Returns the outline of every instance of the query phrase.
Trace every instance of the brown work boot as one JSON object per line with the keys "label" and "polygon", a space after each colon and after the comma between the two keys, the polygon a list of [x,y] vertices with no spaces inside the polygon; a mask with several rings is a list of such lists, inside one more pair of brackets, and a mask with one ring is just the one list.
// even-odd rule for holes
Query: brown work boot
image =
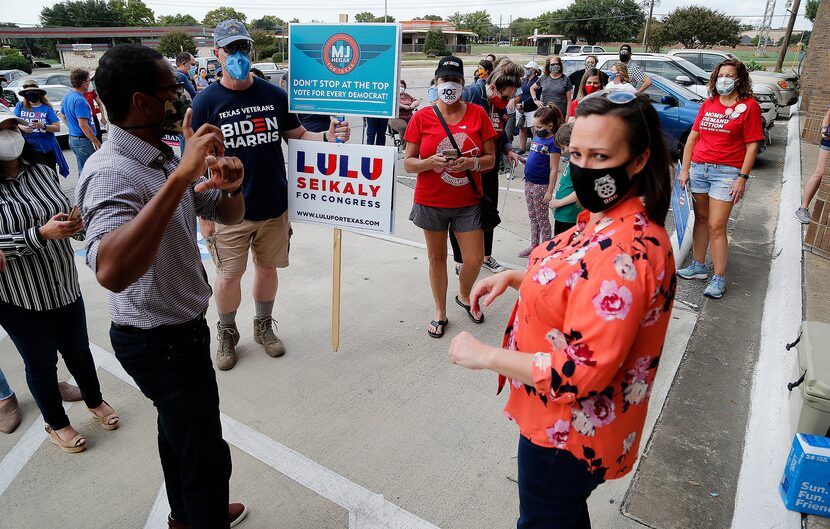
{"label": "brown work boot", "polygon": [[[239,524],[248,514],[247,508],[241,503],[231,503],[228,507],[228,514],[229,526],[232,528]],[[178,522],[173,519],[171,513],[168,517],[168,529],[190,529],[190,525],[182,522]]]}
{"label": "brown work boot", "polygon": [[236,325],[224,326],[217,324],[218,334],[217,336],[218,344],[216,355],[216,367],[220,370],[229,370],[235,366],[236,362],[236,355],[235,348],[239,340],[239,334]]}
{"label": "brown work boot", "polygon": [[0,432],[8,434],[15,432],[21,421],[16,394],[12,394],[9,398],[0,401]]}
{"label": "brown work boot", "polygon": [[285,347],[283,343],[275,333],[274,328],[275,321],[270,317],[261,319],[257,318],[254,319],[254,339],[256,343],[263,345],[267,354],[272,357],[278,357],[285,354]]}

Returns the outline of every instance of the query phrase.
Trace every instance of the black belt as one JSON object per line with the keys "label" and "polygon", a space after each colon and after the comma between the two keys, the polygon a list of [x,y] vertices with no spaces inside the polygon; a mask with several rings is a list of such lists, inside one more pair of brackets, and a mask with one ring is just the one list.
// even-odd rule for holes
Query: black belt
{"label": "black belt", "polygon": [[86,136],[84,135],[77,136],[75,135],[70,135],[70,137],[75,138],[86,138]]}
{"label": "black belt", "polygon": [[147,329],[143,329],[138,327],[127,325],[118,324],[113,321],[112,326],[120,332],[128,334],[142,335],[167,334],[181,332],[187,330],[204,321],[205,312],[202,312],[195,318],[187,322],[177,324],[163,325]]}

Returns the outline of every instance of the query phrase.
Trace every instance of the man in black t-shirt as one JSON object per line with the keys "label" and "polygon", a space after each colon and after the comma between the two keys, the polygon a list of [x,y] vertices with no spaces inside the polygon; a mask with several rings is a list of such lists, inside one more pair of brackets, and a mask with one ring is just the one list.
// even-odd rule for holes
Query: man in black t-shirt
{"label": "man in black t-shirt", "polygon": [[222,66],[223,75],[220,81],[203,90],[193,103],[193,128],[208,122],[220,128],[224,137],[225,155],[238,157],[243,163],[245,174],[243,187],[246,209],[244,221],[232,227],[201,220],[201,228],[217,270],[214,292],[219,315],[216,365],[219,370],[230,370],[236,363],[235,347],[240,339],[235,318],[241,299],[241,278],[246,268],[249,248],[253,251],[255,275],[252,291],[257,312],[253,324],[254,340],[262,345],[269,356],[278,357],[285,353],[284,344],[276,334],[272,312],[277,289],[277,268],[287,267],[291,228],[287,212],[287,182],[281,141],[289,139],[324,141],[348,140],[350,134],[348,124],[332,122],[325,133],[308,132],[294,114],[289,113],[287,95],[284,90],[250,74],[251,38],[243,24],[237,21],[223,21],[214,30],[215,54]]}

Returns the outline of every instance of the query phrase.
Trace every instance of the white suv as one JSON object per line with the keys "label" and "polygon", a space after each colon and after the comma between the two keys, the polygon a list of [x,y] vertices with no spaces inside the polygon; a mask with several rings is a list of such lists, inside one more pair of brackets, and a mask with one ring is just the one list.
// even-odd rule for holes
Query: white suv
{"label": "white suv", "polygon": [[[798,75],[792,72],[785,73],[770,72],[759,70],[750,72],[754,90],[760,85],[768,86],[774,93],[779,107],[787,106],[796,102],[799,96]],[[668,55],[682,58],[698,66],[710,74],[718,64],[727,59],[741,60],[734,55],[728,52],[706,49],[677,49],[668,51]]]}

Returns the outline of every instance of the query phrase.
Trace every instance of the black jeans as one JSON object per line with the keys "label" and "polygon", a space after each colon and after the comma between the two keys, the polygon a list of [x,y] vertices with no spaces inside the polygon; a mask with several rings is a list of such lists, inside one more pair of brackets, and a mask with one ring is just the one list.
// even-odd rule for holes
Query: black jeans
{"label": "black jeans", "polygon": [[203,317],[184,324],[167,326],[148,330],[112,325],[110,335],[115,355],[126,371],[135,381],[144,395],[152,401],[158,412],[158,447],[172,516],[177,522],[189,524],[193,529],[228,529],[229,480],[232,468],[229,447],[223,439],[220,420],[218,387],[210,356],[210,337],[208,327]]}
{"label": "black jeans", "polygon": [[[498,206],[498,194],[499,190],[498,171],[497,166],[491,170],[482,174],[482,192],[493,201],[494,205]],[[494,230],[484,230],[484,256],[492,256]],[[459,264],[463,263],[463,259],[457,239],[452,231],[450,231],[450,240],[453,252],[454,261]]]}
{"label": "black jeans", "polygon": [[47,424],[55,430],[68,426],[70,422],[64,410],[58,386],[57,365],[57,355],[59,351],[82,393],[85,404],[90,408],[101,406],[102,400],[99,382],[89,345],[83,298],[79,297],[76,301],[56,309],[40,311],[27,309],[0,301],[0,323],[15,345],[24,362],[28,387]]}
{"label": "black jeans", "polygon": [[590,474],[584,464],[568,451],[536,445],[521,435],[518,450],[518,471],[520,510],[520,516],[517,522],[517,529],[590,529],[591,525],[587,505],[587,500],[593,490],[604,481]]}

